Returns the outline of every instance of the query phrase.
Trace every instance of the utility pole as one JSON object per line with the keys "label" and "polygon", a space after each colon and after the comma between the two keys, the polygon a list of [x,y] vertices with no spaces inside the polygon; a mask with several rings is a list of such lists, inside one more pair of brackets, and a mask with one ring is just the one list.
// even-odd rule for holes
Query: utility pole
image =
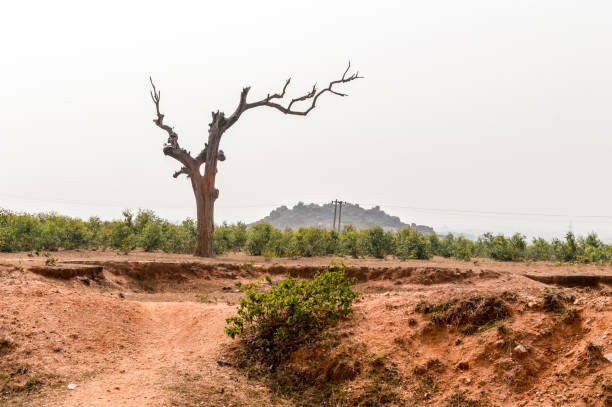
{"label": "utility pole", "polygon": [[338,225],[338,233],[342,232],[341,231],[341,217],[342,207],[343,201],[338,201],[339,207]]}
{"label": "utility pole", "polygon": [[333,200],[332,203],[334,204],[334,208],[333,225],[333,230],[336,230],[336,217],[338,202],[337,198],[334,202]]}

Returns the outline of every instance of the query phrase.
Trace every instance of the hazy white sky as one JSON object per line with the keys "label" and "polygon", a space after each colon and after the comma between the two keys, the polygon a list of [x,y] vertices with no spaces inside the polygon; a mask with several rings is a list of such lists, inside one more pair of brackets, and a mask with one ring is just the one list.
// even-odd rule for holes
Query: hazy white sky
{"label": "hazy white sky", "polygon": [[[280,89],[288,76],[293,77],[289,95],[301,94],[316,82],[323,84],[341,74],[349,58],[366,78],[347,85],[348,99],[326,95],[309,117],[287,117],[274,110],[251,110],[222,138],[221,147],[227,155],[218,172],[216,221],[257,220],[277,205],[342,199],[368,206],[378,204],[402,220],[457,230],[562,234],[571,222],[578,233],[594,230],[612,238],[612,190],[609,185],[612,119],[612,1],[530,1],[213,1],[60,1],[7,1],[0,16],[0,116],[1,120],[0,207],[33,212],[55,210],[68,215],[118,217],[123,208],[150,208],[172,220],[195,215],[193,194],[187,178],[171,178],[179,164],[161,152],[166,135],[153,125],[154,109],[149,97],[148,75],[152,75],[162,92],[162,109],[179,134],[182,146],[196,153],[203,147],[211,110],[233,111],[242,86],[252,85],[252,98]],[[470,214],[446,210],[554,214],[561,216]]]}

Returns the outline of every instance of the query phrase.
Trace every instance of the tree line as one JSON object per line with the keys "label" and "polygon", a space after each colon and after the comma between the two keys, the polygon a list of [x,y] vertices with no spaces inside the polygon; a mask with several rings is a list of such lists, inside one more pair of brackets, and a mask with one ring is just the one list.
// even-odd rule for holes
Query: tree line
{"label": "tree line", "polygon": [[[441,237],[434,234],[424,235],[417,230],[409,227],[393,232],[377,227],[358,230],[347,224],[340,233],[334,231],[312,227],[280,230],[267,223],[260,223],[248,228],[244,222],[233,224],[222,223],[214,228],[215,253],[242,252],[255,256],[280,257],[344,256],[384,258],[391,255],[399,259],[431,259],[434,255],[468,261],[475,257],[492,259],[500,261],[535,261],[540,260],[581,263],[612,263],[612,245],[604,244],[594,232],[581,238],[568,231],[564,239],[553,239],[549,241],[538,237],[529,244],[524,236],[518,233],[508,237],[486,233],[473,241],[461,236],[448,235]],[[0,210],[0,252],[36,251],[55,251],[61,249],[118,250],[126,253],[138,248],[149,252],[159,250],[170,253],[193,253],[197,244],[197,225],[191,218],[177,225],[159,217],[151,210],[140,210],[135,214],[126,210],[120,220],[104,221],[96,217],[90,217],[87,221],[51,213],[31,214]]]}

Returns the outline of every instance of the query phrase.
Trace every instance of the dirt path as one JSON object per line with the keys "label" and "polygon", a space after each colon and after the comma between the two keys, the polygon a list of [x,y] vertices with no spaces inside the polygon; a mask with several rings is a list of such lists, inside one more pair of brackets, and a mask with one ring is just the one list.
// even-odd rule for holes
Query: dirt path
{"label": "dirt path", "polygon": [[220,344],[228,341],[223,332],[226,317],[230,316],[234,308],[223,304],[178,303],[166,302],[136,302],[135,306],[140,307],[145,317],[140,333],[144,339],[143,346],[131,357],[126,357],[117,365],[108,367],[105,372],[94,377],[89,381],[77,384],[77,389],[64,393],[64,400],[48,405],[71,407],[120,406],[164,406],[169,405],[168,397],[176,372],[197,370],[200,374],[205,375],[214,371],[219,356]]}

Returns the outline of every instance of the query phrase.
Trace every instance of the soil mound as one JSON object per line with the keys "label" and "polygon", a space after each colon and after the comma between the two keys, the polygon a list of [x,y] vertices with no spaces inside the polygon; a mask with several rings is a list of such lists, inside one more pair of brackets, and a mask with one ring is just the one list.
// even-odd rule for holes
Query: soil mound
{"label": "soil mound", "polygon": [[430,315],[430,321],[434,324],[440,326],[445,326],[449,325],[458,329],[465,334],[473,334],[480,328],[488,324],[508,318],[511,314],[511,310],[502,298],[494,295],[486,296],[479,295],[466,298],[455,298],[448,301],[436,304],[432,304],[426,301],[420,301],[414,309],[418,312]]}

